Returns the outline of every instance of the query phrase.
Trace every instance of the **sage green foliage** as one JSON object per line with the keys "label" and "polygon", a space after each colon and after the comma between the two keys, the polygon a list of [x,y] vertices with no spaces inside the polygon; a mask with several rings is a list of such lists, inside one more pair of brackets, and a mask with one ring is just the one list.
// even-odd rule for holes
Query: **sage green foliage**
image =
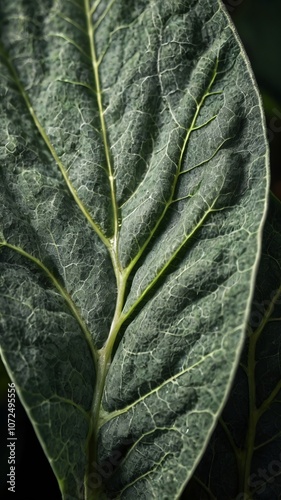
{"label": "sage green foliage", "polygon": [[57,477],[64,499],[150,498],[177,499],[201,457],[226,398],[240,356],[256,272],[267,193],[267,149],[260,100],[242,48],[221,3],[216,0],[110,0],[56,0],[20,1],[1,0],[1,208],[1,354]]}
{"label": "sage green foliage", "polygon": [[204,456],[186,492],[190,497],[205,500],[216,498],[234,498],[238,500],[267,499],[276,500],[280,499],[281,479],[281,453],[280,410],[281,378],[280,355],[281,289],[281,203],[272,197],[265,227],[262,252],[254,298],[247,331],[247,336],[240,363],[228,401]]}

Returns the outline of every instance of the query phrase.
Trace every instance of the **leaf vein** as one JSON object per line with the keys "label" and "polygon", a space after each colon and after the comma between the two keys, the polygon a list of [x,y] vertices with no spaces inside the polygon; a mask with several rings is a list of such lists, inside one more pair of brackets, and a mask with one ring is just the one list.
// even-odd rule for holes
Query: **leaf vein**
{"label": "leaf vein", "polygon": [[5,247],[10,249],[16,252],[31,261],[35,264],[45,273],[52,283],[64,300],[67,305],[73,316],[76,320],[85,336],[86,340],[88,344],[94,360],[97,364],[97,355],[96,348],[94,347],[91,335],[75,304],[72,300],[71,297],[67,291],[59,282],[55,277],[51,271],[38,259],[21,248],[15,245],[2,241],[0,244],[0,248]]}

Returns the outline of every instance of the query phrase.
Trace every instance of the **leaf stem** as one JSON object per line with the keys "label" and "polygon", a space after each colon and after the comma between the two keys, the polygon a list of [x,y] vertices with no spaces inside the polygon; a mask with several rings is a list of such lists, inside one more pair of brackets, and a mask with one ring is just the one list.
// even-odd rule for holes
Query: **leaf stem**
{"label": "leaf stem", "polygon": [[[128,275],[122,272],[116,273],[118,291],[115,311],[111,326],[110,332],[107,340],[105,344],[98,352],[95,391],[91,411],[92,418],[88,435],[88,459],[87,470],[85,478],[85,500],[93,500],[99,497],[100,493],[95,489],[93,492],[90,479],[94,469],[97,464],[98,434],[100,426],[100,421],[103,421],[103,410],[101,405],[106,378],[111,362],[112,351],[119,331],[122,324],[122,308],[123,308],[127,279]],[[116,262],[114,266],[118,266]],[[112,255],[117,255],[113,253]]]}
{"label": "leaf stem", "polygon": [[[88,435],[88,464],[85,479],[85,499],[91,500],[99,495],[95,487],[94,492],[90,479],[97,460],[97,447],[99,423],[102,413],[101,403],[107,374],[110,365],[113,347],[122,323],[120,319],[124,302],[127,281],[129,273],[123,271],[119,260],[118,253],[119,225],[119,210],[116,197],[116,190],[114,174],[108,139],[103,106],[101,85],[99,71],[99,61],[96,52],[95,41],[94,37],[95,31],[92,20],[93,8],[91,9],[89,0],[84,0],[88,36],[95,87],[96,98],[98,107],[100,122],[101,132],[104,148],[110,188],[112,209],[113,213],[113,235],[109,242],[108,248],[116,278],[117,292],[116,306],[108,338],[105,344],[98,352],[95,391],[92,404],[91,413],[91,423]],[[111,2],[105,12],[107,12],[113,3]],[[94,5],[94,7],[98,5],[97,1]]]}

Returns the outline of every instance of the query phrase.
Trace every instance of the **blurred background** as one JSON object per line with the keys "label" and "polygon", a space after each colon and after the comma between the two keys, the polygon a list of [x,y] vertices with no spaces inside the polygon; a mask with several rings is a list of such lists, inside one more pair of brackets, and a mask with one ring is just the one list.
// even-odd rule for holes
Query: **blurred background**
{"label": "blurred background", "polygon": [[281,46],[281,0],[224,0],[224,3],[233,20],[249,58],[262,96],[267,123],[268,134],[268,138],[270,146],[271,174],[271,189],[281,200],[281,59],[279,53]]}
{"label": "blurred background", "polygon": [[[262,97],[266,116],[271,158],[271,189],[281,200],[281,58],[279,54],[281,47],[281,0],[224,0],[226,7],[233,20],[251,62]],[[16,401],[16,433],[17,437],[16,456],[16,494],[8,493],[6,485],[7,463],[6,433],[7,425],[7,391],[8,377],[4,367],[0,360],[0,498],[4,500],[13,498],[17,500],[36,500],[47,495],[54,500],[61,500],[57,484],[49,464],[40,446],[32,428],[18,399]],[[39,490],[36,485],[40,484]]]}

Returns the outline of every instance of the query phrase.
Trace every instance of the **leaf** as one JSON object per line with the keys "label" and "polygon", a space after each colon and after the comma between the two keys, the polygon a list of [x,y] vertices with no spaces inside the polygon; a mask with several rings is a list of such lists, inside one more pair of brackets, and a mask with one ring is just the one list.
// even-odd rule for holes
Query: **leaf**
{"label": "leaf", "polygon": [[256,269],[267,194],[267,148],[260,100],[241,46],[221,3],[197,1],[121,1],[41,1],[21,0],[16,5],[6,0],[1,3],[1,115],[2,131],[1,204],[3,208],[1,254],[1,354],[58,480],[64,499],[123,498],[178,498],[203,452],[229,390],[241,350]]}
{"label": "leaf", "polygon": [[187,498],[198,498],[205,500],[216,498],[243,500],[255,499],[264,500],[276,500],[280,498],[281,478],[281,462],[280,447],[281,443],[280,420],[281,375],[280,362],[281,278],[281,206],[279,201],[272,197],[264,233],[263,248],[253,303],[247,331],[247,338],[240,363],[228,401],[212,438],[204,456],[195,473],[194,478],[186,490]]}

